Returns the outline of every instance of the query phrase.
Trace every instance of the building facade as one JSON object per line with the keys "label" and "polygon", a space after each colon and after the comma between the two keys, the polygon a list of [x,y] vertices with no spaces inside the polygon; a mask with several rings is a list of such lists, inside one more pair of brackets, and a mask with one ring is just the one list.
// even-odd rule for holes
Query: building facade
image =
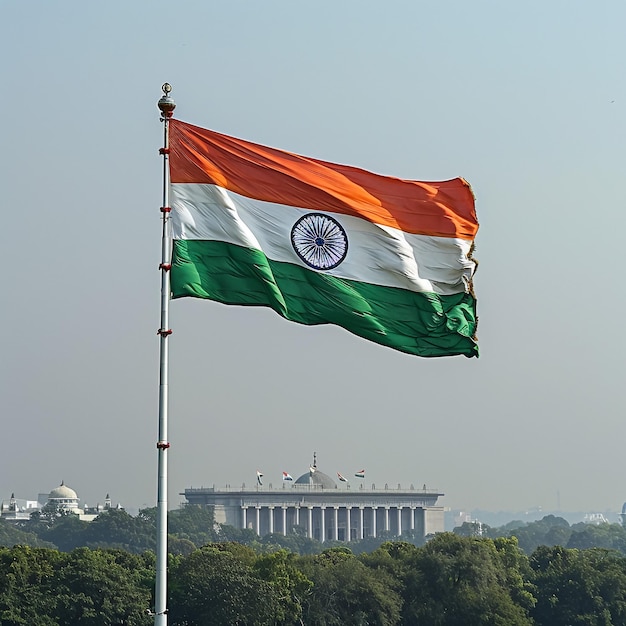
{"label": "building facade", "polygon": [[[8,501],[1,501],[0,506],[0,516],[7,521],[21,521],[28,520],[33,512],[42,511],[47,507],[56,512],[78,514],[80,521],[92,521],[102,512],[112,508],[110,497],[107,493],[103,506],[99,504],[94,507],[80,507],[80,499],[75,491],[62,481],[60,485],[48,493],[40,493],[37,500],[33,501],[17,499],[13,493]],[[118,504],[116,508],[123,508]]]}
{"label": "building facade", "polygon": [[283,481],[282,488],[264,487],[260,484],[253,488],[188,488],[182,493],[189,504],[213,507],[216,522],[240,529],[251,529],[261,536],[271,533],[289,534],[297,530],[318,541],[350,541],[380,536],[397,537],[410,534],[416,538],[444,531],[444,507],[437,504],[439,497],[444,495],[436,490],[408,488],[375,488],[367,489],[362,485],[355,489],[343,483],[341,488],[327,475],[319,471],[315,464],[294,482]]}

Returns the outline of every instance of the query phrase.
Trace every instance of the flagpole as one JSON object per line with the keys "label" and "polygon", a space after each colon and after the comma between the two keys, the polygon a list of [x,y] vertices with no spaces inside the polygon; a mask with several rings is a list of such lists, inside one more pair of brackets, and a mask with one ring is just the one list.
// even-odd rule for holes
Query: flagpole
{"label": "flagpole", "polygon": [[170,96],[171,86],[166,82],[162,87],[163,95],[156,104],[161,112],[161,118],[164,128],[164,145],[159,151],[163,158],[162,216],[161,262],[159,268],[161,272],[161,304],[160,327],[157,333],[160,338],[159,418],[157,449],[158,453],[156,569],[154,620],[155,626],[167,626],[167,559],[168,555],[167,544],[167,453],[170,446],[167,437],[168,399],[168,337],[173,332],[169,328],[169,313],[171,254],[171,227],[170,223],[168,158],[169,152],[169,123],[176,105]]}

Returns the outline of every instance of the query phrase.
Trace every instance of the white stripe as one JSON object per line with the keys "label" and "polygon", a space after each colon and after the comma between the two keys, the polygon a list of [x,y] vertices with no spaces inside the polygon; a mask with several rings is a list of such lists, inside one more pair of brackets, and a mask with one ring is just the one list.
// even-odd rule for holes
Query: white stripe
{"label": "white stripe", "polygon": [[[475,269],[475,264],[467,258],[471,243],[465,240],[409,234],[395,228],[374,224],[360,218],[323,211],[315,211],[331,216],[342,225],[348,236],[348,252],[346,258],[335,268],[323,272],[338,278],[406,289],[418,292],[428,291],[444,295],[463,292]],[[272,260],[296,264],[310,269],[296,254],[291,243],[291,230],[296,221],[311,210],[254,200],[234,193],[214,185],[179,183],[171,185],[172,226],[174,239],[213,240],[261,250]]]}

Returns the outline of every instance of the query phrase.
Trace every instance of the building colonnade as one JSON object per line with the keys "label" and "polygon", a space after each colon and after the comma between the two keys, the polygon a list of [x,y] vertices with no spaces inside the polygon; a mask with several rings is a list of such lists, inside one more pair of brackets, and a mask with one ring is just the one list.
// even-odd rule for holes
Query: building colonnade
{"label": "building colonnade", "polygon": [[425,533],[424,520],[424,508],[413,503],[373,504],[346,505],[336,504],[242,503],[241,508],[241,527],[250,529],[260,536],[270,533],[289,534],[300,528],[305,532],[307,537],[321,541],[347,541],[363,539],[382,535],[399,536],[408,531],[418,531],[421,536]]}

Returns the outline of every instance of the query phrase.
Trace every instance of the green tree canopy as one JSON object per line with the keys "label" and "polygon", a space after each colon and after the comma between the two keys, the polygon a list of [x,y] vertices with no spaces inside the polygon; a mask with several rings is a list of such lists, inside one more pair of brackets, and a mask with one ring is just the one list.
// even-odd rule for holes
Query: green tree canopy
{"label": "green tree canopy", "polygon": [[184,539],[189,541],[197,547],[213,542],[217,541],[218,537],[215,527],[214,513],[212,508],[188,504],[176,510],[173,510],[168,513],[168,530],[169,534],[175,536],[179,539]]}
{"label": "green tree canopy", "polygon": [[248,559],[257,560],[253,551],[251,556],[246,549],[242,550],[233,545],[210,544],[198,549],[180,562],[171,575],[170,625],[175,626],[220,626],[224,625],[259,626],[282,624],[281,616],[291,615],[292,604],[291,589],[282,579],[264,580]]}
{"label": "green tree canopy", "polygon": [[626,624],[626,560],[613,552],[596,548],[582,551],[555,546],[540,546],[530,558],[530,564],[534,573],[534,582],[536,589],[537,603],[532,613],[537,623],[542,626],[614,626]]}
{"label": "green tree canopy", "polygon": [[154,555],[139,556],[120,551],[104,551],[81,548],[69,553],[62,553],[56,550],[16,546],[12,549],[0,548],[0,623],[4,626],[135,626],[147,626],[151,623],[145,610],[150,606],[154,577]]}
{"label": "green tree canopy", "polygon": [[566,545],[570,535],[571,531],[569,524],[565,519],[552,515],[548,515],[539,520],[515,529],[510,532],[510,536],[515,536],[518,540],[520,548],[529,556],[538,547],[542,545]]}
{"label": "green tree canopy", "polygon": [[597,525],[580,523],[572,526],[570,535],[568,540],[564,541],[559,544],[569,548],[585,549],[596,548],[602,548],[619,551],[622,555],[626,555],[626,529],[619,524],[611,524],[605,523]]}
{"label": "green tree canopy", "polygon": [[400,623],[402,599],[395,589],[392,578],[383,571],[377,572],[368,567],[346,548],[331,548],[315,556],[301,557],[301,568],[306,577],[313,582],[311,593],[307,595],[303,604],[304,623],[311,626],[333,626],[346,625],[360,626],[370,624],[389,626]]}
{"label": "green tree canopy", "polygon": [[146,611],[151,605],[151,597],[154,578],[152,572],[153,560],[150,555],[141,556],[132,554],[119,550],[91,550],[87,548],[79,548],[63,557],[64,561],[56,576],[56,585],[58,598],[56,618],[58,626],[115,626],[119,625],[146,626],[151,623]]}
{"label": "green tree canopy", "polygon": [[84,532],[82,545],[94,548],[118,548],[133,553],[140,554],[147,550],[156,550],[156,527],[151,517],[139,515],[134,517],[122,509],[111,509],[103,512],[88,524]]}
{"label": "green tree canopy", "polygon": [[58,598],[55,587],[55,572],[63,556],[57,551],[44,548],[32,548],[28,546],[16,546],[10,549],[0,547],[0,623],[4,626],[19,626],[23,625],[44,626],[57,626],[54,617]]}
{"label": "green tree canopy", "polygon": [[52,543],[44,540],[34,533],[27,530],[22,526],[16,524],[5,520],[0,517],[0,546],[8,547],[12,547],[16,545],[27,545],[33,547],[55,547]]}
{"label": "green tree canopy", "polygon": [[524,560],[515,542],[495,544],[493,540],[473,537],[461,537],[448,532],[436,536],[410,559],[415,572],[406,591],[404,622],[418,625],[439,626],[466,626],[470,624],[501,626],[525,626],[533,623],[528,613],[533,601],[533,596],[515,571]]}

